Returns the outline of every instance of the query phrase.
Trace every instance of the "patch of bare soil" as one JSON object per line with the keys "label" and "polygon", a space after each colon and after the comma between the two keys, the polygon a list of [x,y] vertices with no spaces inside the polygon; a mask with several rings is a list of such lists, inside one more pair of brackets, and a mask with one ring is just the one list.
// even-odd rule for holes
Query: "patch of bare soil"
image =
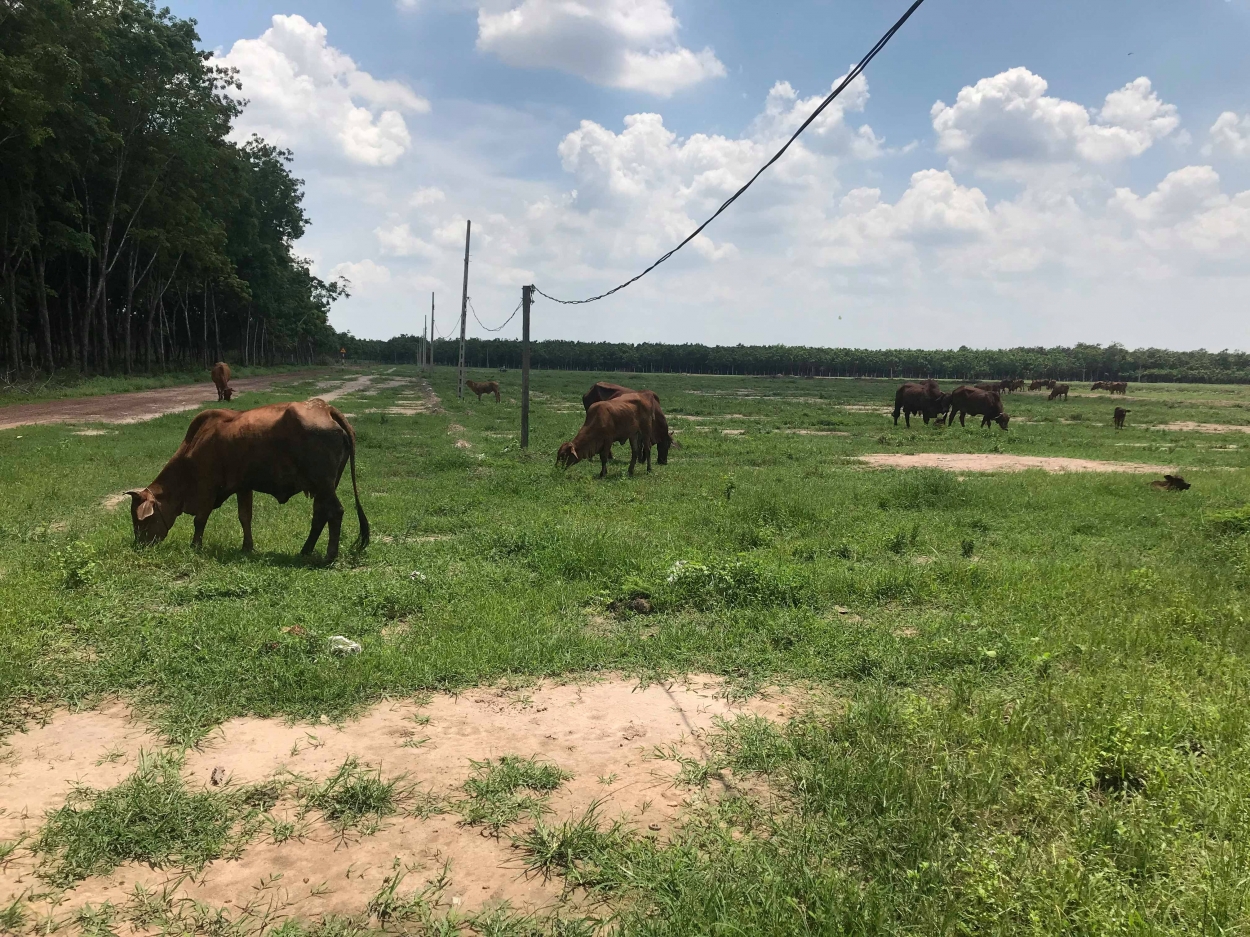
{"label": "patch of bare soil", "polygon": [[1200,423],[1192,421],[1175,421],[1165,424],[1152,426],[1150,429],[1174,431],[1189,431],[1213,434],[1226,433],[1250,433],[1250,425],[1217,424],[1211,423]]}
{"label": "patch of bare soil", "polygon": [[852,412],[876,413],[887,416],[892,416],[894,410],[890,407],[884,407],[872,405],[844,405],[840,408]]}
{"label": "patch of bare soil", "polygon": [[1174,471],[1171,467],[1138,463],[1090,460],[1074,458],[1025,456],[989,453],[961,454],[929,453],[909,454],[877,453],[858,457],[862,461],[876,467],[905,468],[936,468],[949,471],[972,472],[995,472],[1040,469],[1053,473],[1086,472],[1117,472],[1158,474]]}
{"label": "patch of bare soil", "polygon": [[[59,423],[94,423],[127,424],[146,421],[169,414],[193,409],[216,400],[216,388],[209,382],[136,392],[8,406],[0,409],[0,431],[26,425]],[[238,396],[244,392],[268,390],[274,383],[306,380],[325,371],[297,372],[230,381]]]}
{"label": "patch of bare soil", "polygon": [[[60,920],[87,903],[122,905],[137,885],[232,912],[256,902],[277,920],[287,916],[310,919],[329,914],[360,914],[399,862],[411,871],[403,886],[405,893],[446,874],[442,908],[468,912],[508,903],[519,911],[548,909],[561,899],[561,883],[526,876],[506,834],[498,839],[463,825],[454,806],[474,762],[506,755],[535,756],[557,764],[575,777],[550,798],[550,823],[579,816],[596,801],[604,824],[619,819],[648,836],[666,837],[696,799],[718,796],[735,783],[727,770],[703,790],[676,785],[680,757],[706,759],[706,736],[718,719],[749,713],[779,719],[791,701],[784,699],[730,705],[717,678],[691,678],[686,683],[638,685],[618,678],[588,685],[537,685],[527,688],[485,688],[413,702],[387,702],[342,726],[245,717],[229,721],[187,756],[183,773],[192,789],[211,788],[214,771],[225,787],[291,778],[323,779],[332,775],[351,756],[440,800],[446,812],[391,816],[373,835],[340,835],[321,820],[310,820],[284,843],[265,836],[246,847],[238,857],[214,862],[193,879],[179,872],[131,865],[83,882],[67,893],[47,896]],[[151,739],[119,710],[58,716],[49,726],[10,740],[11,753],[0,780],[0,837],[12,838],[47,810],[62,804],[74,779],[99,787],[115,784],[133,770],[138,747]],[[36,858],[25,851],[0,869],[0,908],[28,890],[46,891],[34,874]],[[42,897],[29,907],[33,918],[53,909]],[[292,804],[279,804],[276,813],[293,817]],[[115,750],[122,753],[113,761],[100,759]]]}
{"label": "patch of bare soil", "polygon": [[791,434],[809,436],[850,436],[852,433],[840,431],[830,431],[803,429],[784,429],[780,432]]}

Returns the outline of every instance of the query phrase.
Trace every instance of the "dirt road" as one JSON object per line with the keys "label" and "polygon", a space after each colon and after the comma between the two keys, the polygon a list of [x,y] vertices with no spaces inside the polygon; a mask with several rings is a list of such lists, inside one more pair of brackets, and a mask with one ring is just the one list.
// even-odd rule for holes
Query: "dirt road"
{"label": "dirt road", "polygon": [[[0,431],[27,425],[55,423],[99,423],[122,424],[146,421],[168,414],[193,409],[216,400],[216,390],[211,381],[145,391],[21,404],[0,408]],[[238,394],[267,390],[275,384],[331,377],[325,369],[232,380],[231,385]]]}

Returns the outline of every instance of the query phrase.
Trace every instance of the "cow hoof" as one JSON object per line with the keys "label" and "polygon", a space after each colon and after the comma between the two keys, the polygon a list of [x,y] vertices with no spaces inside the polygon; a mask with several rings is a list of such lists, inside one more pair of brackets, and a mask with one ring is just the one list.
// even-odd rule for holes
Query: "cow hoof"
{"label": "cow hoof", "polygon": [[241,548],[242,552],[247,553],[252,553],[254,548],[252,542],[245,542]]}

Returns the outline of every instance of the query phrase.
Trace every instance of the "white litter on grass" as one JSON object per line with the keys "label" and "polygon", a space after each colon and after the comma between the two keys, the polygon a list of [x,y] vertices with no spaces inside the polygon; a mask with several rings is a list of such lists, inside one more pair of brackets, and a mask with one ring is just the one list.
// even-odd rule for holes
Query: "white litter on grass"
{"label": "white litter on grass", "polygon": [[427,582],[428,578],[425,574],[418,570],[414,570],[409,575],[410,580],[416,582]]}
{"label": "white litter on grass", "polygon": [[359,643],[340,635],[336,635],[329,638],[330,652],[344,656],[353,655],[361,653],[362,647]]}

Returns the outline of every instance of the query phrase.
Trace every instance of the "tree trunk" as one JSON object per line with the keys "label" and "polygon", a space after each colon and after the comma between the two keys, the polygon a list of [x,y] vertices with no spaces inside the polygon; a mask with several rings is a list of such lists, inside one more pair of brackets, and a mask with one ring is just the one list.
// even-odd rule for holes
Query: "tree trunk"
{"label": "tree trunk", "polygon": [[41,351],[44,367],[50,376],[54,369],[54,363],[52,346],[50,321],[47,300],[45,259],[41,249],[34,254],[36,296],[38,305]]}
{"label": "tree trunk", "polygon": [[145,326],[145,369],[150,371],[152,367],[153,343],[153,335],[157,304],[156,297],[154,293],[148,298],[149,308]]}
{"label": "tree trunk", "polygon": [[138,256],[138,250],[136,249],[131,252],[130,262],[127,269],[127,289],[126,298],[123,310],[123,318],[124,366],[126,375],[132,372],[132,332],[133,302],[135,290],[135,281]]}
{"label": "tree trunk", "polygon": [[7,281],[8,291],[9,334],[8,338],[9,350],[9,363],[14,371],[20,371],[21,362],[20,351],[20,341],[18,321],[18,313],[16,301],[16,288],[17,264],[12,267],[5,263],[4,277]]}
{"label": "tree trunk", "polygon": [[90,329],[93,309],[90,302],[91,268],[92,260],[89,254],[86,261],[86,288],[84,295],[87,299],[87,303],[81,313],[81,336],[82,370],[84,374],[88,371],[90,354]]}

